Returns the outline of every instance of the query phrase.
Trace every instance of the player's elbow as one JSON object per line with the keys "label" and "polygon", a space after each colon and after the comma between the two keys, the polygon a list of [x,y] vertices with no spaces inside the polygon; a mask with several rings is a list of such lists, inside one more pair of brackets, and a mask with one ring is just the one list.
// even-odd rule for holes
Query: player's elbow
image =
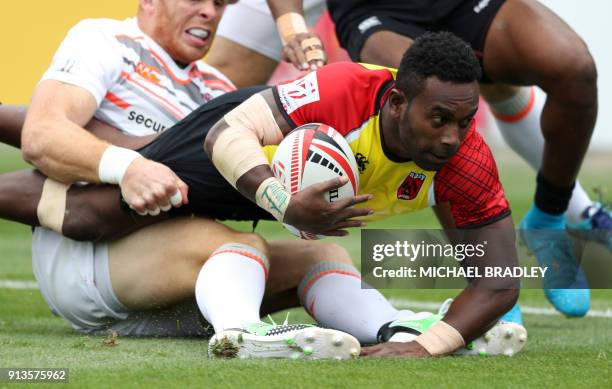
{"label": "player's elbow", "polygon": [[21,146],[22,156],[24,160],[36,166],[39,166],[45,154],[46,139],[38,125],[24,125],[21,140]]}

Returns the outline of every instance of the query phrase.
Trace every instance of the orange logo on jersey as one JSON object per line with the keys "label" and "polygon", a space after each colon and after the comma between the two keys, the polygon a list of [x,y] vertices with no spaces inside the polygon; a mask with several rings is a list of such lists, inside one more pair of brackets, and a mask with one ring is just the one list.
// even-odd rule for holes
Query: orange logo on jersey
{"label": "orange logo on jersey", "polygon": [[136,73],[148,80],[156,84],[159,84],[160,80],[158,76],[161,72],[160,70],[152,66],[144,64],[143,62],[139,62],[136,66]]}
{"label": "orange logo on jersey", "polygon": [[411,200],[416,198],[426,178],[425,174],[413,172],[410,172],[398,189],[397,192],[397,198],[404,200]]}

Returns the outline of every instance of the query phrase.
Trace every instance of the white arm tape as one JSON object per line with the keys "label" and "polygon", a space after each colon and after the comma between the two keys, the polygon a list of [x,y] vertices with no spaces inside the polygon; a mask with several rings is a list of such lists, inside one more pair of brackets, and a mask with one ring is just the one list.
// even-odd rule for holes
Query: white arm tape
{"label": "white arm tape", "polygon": [[285,45],[292,36],[300,33],[304,33],[309,32],[305,22],[304,18],[301,14],[293,12],[289,12],[291,13],[286,13],[280,16],[276,19],[277,28],[283,45]]}
{"label": "white arm tape", "polygon": [[44,182],[40,199],[37,208],[37,215],[40,225],[61,234],[66,208],[66,197],[69,186],[51,179],[47,178]]}
{"label": "white arm tape", "polygon": [[111,145],[104,151],[99,163],[98,170],[99,178],[101,182],[120,185],[124,175],[130,164],[136,159],[143,156],[136,151]]}
{"label": "white arm tape", "polygon": [[283,184],[277,179],[273,177],[270,177],[263,181],[258,188],[255,196],[256,202],[259,206],[267,211],[279,221],[283,222],[285,213],[289,203],[291,195],[285,188]]}
{"label": "white arm tape", "polygon": [[269,165],[263,150],[262,145],[278,144],[283,139],[283,135],[265,99],[261,95],[255,94],[223,117],[229,127],[222,131],[214,143],[212,154],[212,162],[227,181],[235,187],[238,180],[241,176],[253,168],[260,165]]}
{"label": "white arm tape", "polygon": [[440,356],[449,354],[458,349],[465,346],[465,342],[461,334],[453,327],[443,321],[439,321],[424,333],[418,336],[415,340],[433,356]]}

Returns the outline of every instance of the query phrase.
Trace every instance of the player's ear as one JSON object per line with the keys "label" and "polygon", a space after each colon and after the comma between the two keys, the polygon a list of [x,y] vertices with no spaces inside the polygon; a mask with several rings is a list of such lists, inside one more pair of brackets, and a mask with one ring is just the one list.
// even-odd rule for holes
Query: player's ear
{"label": "player's ear", "polygon": [[139,12],[142,12],[151,13],[155,7],[155,4],[156,0],[139,0]]}
{"label": "player's ear", "polygon": [[407,106],[408,102],[406,95],[403,92],[396,88],[392,88],[388,96],[389,109],[389,113],[395,118],[400,118],[404,109]]}

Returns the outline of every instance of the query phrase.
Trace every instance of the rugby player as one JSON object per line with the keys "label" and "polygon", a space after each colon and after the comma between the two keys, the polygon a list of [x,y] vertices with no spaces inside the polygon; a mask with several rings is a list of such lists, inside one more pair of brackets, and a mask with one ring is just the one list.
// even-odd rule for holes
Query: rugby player
{"label": "rugby player", "polygon": [[[566,226],[565,216],[566,210],[570,228],[585,238],[601,242],[612,250],[612,214],[602,205],[591,201],[576,179],[593,130],[597,112],[597,74],[594,62],[587,47],[577,34],[555,14],[535,0],[446,0],[431,4],[427,2],[387,0],[375,2],[328,0],[328,5],[341,45],[346,48],[353,60],[394,67],[399,65],[403,52],[412,44],[413,40],[427,31],[451,31],[469,42],[482,64],[481,93],[489,104],[506,142],[538,172],[535,201],[520,226],[523,231],[538,229],[563,230]],[[565,267],[567,274],[576,274],[573,289],[545,289],[546,296],[556,309],[568,316],[584,316],[589,308],[589,292],[586,280],[576,261],[569,237],[559,234],[555,246],[538,242],[538,235],[527,232],[521,235],[541,264],[550,265],[552,258],[563,257],[556,265]]]}
{"label": "rugby player", "polygon": [[[462,228],[478,227],[474,235],[492,233],[501,236],[504,243],[490,250],[486,262],[510,266],[515,263],[514,234],[509,208],[490,152],[472,125],[478,102],[479,65],[470,48],[450,34],[433,34],[426,36],[408,51],[395,80],[395,71],[385,68],[369,69],[361,65],[346,63],[330,65],[294,81],[271,88],[253,88],[224,95],[200,108],[183,121],[139,150],[144,156],[162,162],[177,172],[190,188],[189,204],[171,213],[195,212],[222,219],[259,219],[275,217],[307,231],[342,235],[346,227],[363,225],[353,217],[377,218],[416,210],[442,202],[448,202],[457,227]],[[291,196],[284,213],[269,213],[247,201],[221,177],[199,145],[206,139],[205,147],[221,172],[244,195],[269,210],[276,208],[255,198],[259,185],[279,185],[272,175],[260,143],[277,144],[290,129],[307,122],[326,122],[347,136],[354,151],[362,154],[369,162],[363,173],[361,193],[375,189],[374,198],[364,195],[330,205],[322,200],[322,194],[343,180],[316,185]],[[459,295],[444,318],[430,333],[425,332],[421,341],[393,347],[392,352],[409,356],[447,354],[481,334],[515,303],[518,293],[515,282],[508,281],[494,288],[477,288],[472,285]],[[302,288],[302,299],[315,319],[326,326],[342,329],[359,305],[349,303],[350,299],[335,300],[340,291],[328,292],[352,281],[359,288],[357,271],[337,271],[334,284],[318,288],[327,277],[315,277]],[[101,206],[102,195],[89,203],[105,210],[91,213],[90,233],[101,227],[107,234],[122,233],[139,227],[138,223],[118,206],[117,196],[106,196],[106,206]],[[397,195],[412,171],[424,178],[420,189],[413,197]],[[70,224],[69,219],[83,214],[81,209],[70,210],[70,199],[62,225]],[[229,149],[215,156],[216,143],[244,146],[242,150]],[[431,339],[442,334],[449,342],[437,348],[431,344]],[[147,224],[167,216],[141,218]],[[237,135],[248,144],[226,141]],[[338,105],[349,108],[343,116],[335,109]],[[233,161],[227,156],[250,156],[245,160]],[[318,308],[334,306],[332,315]],[[350,206],[365,200],[364,208]],[[77,188],[82,192],[92,191],[96,188]],[[249,129],[258,132],[258,137],[249,135]],[[238,166],[245,171],[238,175],[234,169]],[[359,316],[361,324],[369,319]]]}

